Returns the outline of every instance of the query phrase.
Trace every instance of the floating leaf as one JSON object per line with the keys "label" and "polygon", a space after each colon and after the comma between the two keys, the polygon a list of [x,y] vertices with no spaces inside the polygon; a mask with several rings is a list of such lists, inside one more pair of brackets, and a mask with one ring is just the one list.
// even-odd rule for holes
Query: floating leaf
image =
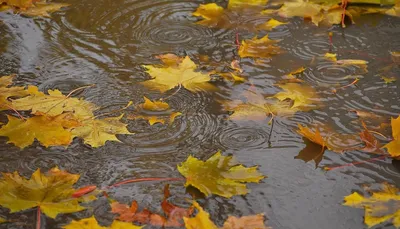
{"label": "floating leaf", "polygon": [[365,147],[361,149],[362,151],[367,152],[371,152],[369,153],[375,152],[382,153],[380,147],[381,149],[381,145],[379,142],[371,132],[367,129],[366,125],[362,120],[362,125],[364,129],[360,134],[360,136],[361,140],[365,143]]}
{"label": "floating leaf", "polygon": [[193,212],[193,207],[187,208],[189,209],[179,207],[171,203],[167,200],[169,197],[169,187],[170,186],[166,185],[164,191],[164,199],[161,206],[167,218],[158,214],[153,213],[146,209],[138,212],[138,205],[136,201],[132,202],[131,206],[130,206],[116,202],[111,203],[112,213],[118,214],[117,219],[126,222],[131,222],[156,226],[169,227],[179,227],[183,226],[183,217],[189,217]]}
{"label": "floating leaf", "polygon": [[9,222],[7,220],[1,217],[0,218],[0,224],[3,223]]}
{"label": "floating leaf", "polygon": [[77,174],[71,174],[65,171],[59,170],[56,166],[46,174],[41,173],[40,169],[38,169],[34,172],[29,180],[19,175],[18,172],[10,173],[2,173],[3,177],[0,180],[0,205],[6,208],[10,209],[11,213],[17,212],[35,207],[39,207],[44,214],[54,219],[58,214],[78,212],[84,210],[85,208],[79,205],[80,199],[71,197],[75,190],[73,186],[78,180],[80,176]]}
{"label": "floating leaf", "polygon": [[222,156],[219,151],[205,162],[191,156],[178,167],[178,171],[186,178],[185,186],[194,186],[207,196],[211,194],[214,194],[229,198],[235,195],[244,195],[248,193],[248,190],[245,183],[249,182],[253,182],[257,183],[266,177],[257,171],[257,166],[247,168],[242,165],[238,164],[233,156]]}
{"label": "floating leaf", "polygon": [[177,67],[173,67],[169,66],[159,68],[151,65],[143,65],[147,70],[146,72],[150,74],[153,78],[150,80],[143,82],[144,85],[153,88],[160,90],[162,92],[166,91],[180,85],[193,92],[204,90],[214,90],[217,88],[209,82],[211,78],[209,73],[194,72],[197,68],[196,64],[187,56]]}
{"label": "floating leaf", "polygon": [[374,226],[390,220],[393,222],[394,227],[400,228],[400,190],[394,186],[389,184],[384,183],[381,191],[373,192],[371,196],[367,197],[363,196],[356,192],[344,198],[345,203],[343,205],[352,207],[361,208],[365,208],[365,214],[364,221],[369,228]]}
{"label": "floating leaf", "polygon": [[32,7],[26,10],[21,10],[20,13],[26,16],[33,17],[50,17],[50,13],[58,11],[62,8],[70,6],[70,4],[62,3],[39,3],[39,2],[35,4],[35,7]]}
{"label": "floating leaf", "polygon": [[273,97],[278,99],[282,101],[289,99],[293,101],[294,102],[292,107],[295,108],[305,111],[312,109],[316,107],[316,103],[318,103],[317,96],[317,94],[314,88],[306,85],[295,83],[288,83],[284,84],[279,84],[278,86],[284,90],[274,95]]}
{"label": "floating leaf", "polygon": [[393,140],[387,144],[383,146],[383,147],[387,149],[388,153],[393,157],[399,157],[400,155],[400,115],[399,117],[395,119],[393,118],[391,119],[391,123]]}
{"label": "floating leaf", "polygon": [[[229,0],[228,9],[225,9],[215,3],[203,4],[200,5],[193,14],[193,16],[202,17],[203,19],[196,24],[198,24],[210,27],[245,30],[255,31],[258,30],[271,30],[276,27],[284,23],[278,21],[273,19],[267,20],[264,15],[263,10],[268,0],[237,1],[239,0]],[[265,18],[265,20],[261,19]]]}
{"label": "floating leaf", "polygon": [[395,80],[397,80],[396,77],[389,77],[381,76],[381,79],[383,79],[386,85],[387,84],[397,81]]}
{"label": "floating leaf", "polygon": [[247,57],[262,58],[269,58],[273,55],[275,55],[281,53],[280,47],[273,45],[279,42],[279,40],[270,40],[267,35],[259,39],[256,37],[250,40],[246,40],[242,41],[242,43],[239,49],[239,56],[243,58]]}
{"label": "floating leaf", "polygon": [[113,222],[109,227],[101,226],[98,223],[94,216],[93,216],[89,218],[82,219],[78,221],[73,220],[69,225],[63,226],[63,229],[140,229],[144,227],[145,226],[137,226],[130,223],[122,222],[115,220]]}
{"label": "floating leaf", "polygon": [[211,221],[209,213],[208,213],[205,211],[203,209],[198,203],[194,201],[193,204],[193,205],[198,211],[198,212],[195,217],[190,218],[186,217],[184,218],[185,228],[188,229],[218,229],[218,227]]}
{"label": "floating leaf", "polygon": [[73,137],[79,137],[83,138],[85,143],[93,147],[97,147],[105,145],[106,141],[115,141],[120,142],[116,136],[118,134],[133,134],[126,129],[127,124],[120,122],[120,120],[123,116],[123,114],[117,117],[112,117],[101,119],[89,119],[82,121],[82,125],[71,130]]}
{"label": "floating leaf", "polygon": [[80,124],[72,115],[71,113],[65,113],[55,116],[44,115],[39,115],[29,118],[26,120],[19,119],[8,115],[8,123],[0,128],[0,136],[5,136],[9,138],[8,143],[12,143],[21,149],[31,145],[34,141],[36,139],[43,145],[47,147],[52,146],[68,146],[72,140],[72,134],[66,129],[79,126]]}
{"label": "floating leaf", "polygon": [[12,83],[13,79],[17,75],[10,75],[8,76],[4,76],[0,77],[0,110],[3,110],[10,109],[11,105],[11,104],[8,100],[8,98],[13,97],[23,97],[29,95],[29,93],[23,88],[25,87],[9,87]]}
{"label": "floating leaf", "polygon": [[79,118],[85,118],[93,116],[93,111],[97,109],[94,104],[84,100],[66,96],[62,94],[59,90],[48,90],[48,96],[42,92],[40,92],[36,86],[29,86],[28,89],[30,96],[15,100],[12,101],[12,106],[17,110],[32,110],[32,114],[39,112],[45,113],[52,116],[60,115],[64,112],[74,112],[75,116]]}

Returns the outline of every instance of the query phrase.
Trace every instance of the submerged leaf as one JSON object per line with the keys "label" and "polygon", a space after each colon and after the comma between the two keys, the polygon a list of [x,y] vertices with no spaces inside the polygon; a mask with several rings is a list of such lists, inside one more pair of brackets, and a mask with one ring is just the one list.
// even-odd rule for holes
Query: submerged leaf
{"label": "submerged leaf", "polygon": [[392,132],[393,140],[387,144],[383,146],[383,147],[387,149],[388,153],[393,157],[399,157],[400,155],[400,116],[395,119],[393,118],[392,117],[391,122]]}
{"label": "submerged leaf", "polygon": [[118,134],[133,134],[126,129],[127,124],[120,122],[120,120],[123,116],[123,114],[117,117],[112,117],[101,119],[89,119],[82,121],[82,125],[71,130],[73,137],[79,137],[83,138],[85,143],[93,147],[97,147],[105,145],[106,141],[115,141],[120,142],[116,136]]}
{"label": "submerged leaf", "polygon": [[121,222],[116,220],[114,220],[112,224],[108,227],[102,226],[100,226],[94,216],[93,216],[89,218],[82,219],[78,221],[73,220],[69,225],[63,226],[63,229],[140,229],[144,227],[145,226],[137,226],[130,223]]}
{"label": "submerged leaf", "polygon": [[364,221],[369,228],[387,221],[391,220],[395,228],[400,228],[400,190],[394,186],[389,184],[384,183],[382,190],[377,192],[373,192],[371,196],[365,197],[356,192],[344,198],[344,203],[343,205],[352,207],[361,208],[365,208],[365,214]]}
{"label": "submerged leaf", "polygon": [[86,209],[78,204],[81,199],[73,198],[72,195],[76,190],[72,187],[78,180],[80,176],[77,174],[71,174],[65,171],[59,170],[57,167],[52,169],[46,174],[41,173],[40,169],[38,169],[34,172],[29,180],[19,175],[18,172],[10,173],[3,173],[3,176],[0,180],[0,205],[6,208],[10,209],[11,213],[17,212],[35,207],[39,207],[44,214],[54,219],[58,214],[78,212]]}
{"label": "submerged leaf", "polygon": [[149,80],[142,83],[146,86],[157,89],[162,92],[164,92],[173,88],[180,85],[193,92],[204,90],[214,90],[217,88],[210,83],[211,78],[209,73],[196,72],[197,67],[195,63],[187,56],[177,67],[172,66],[161,67],[161,68],[150,65],[143,65],[147,70],[146,72],[153,78]]}
{"label": "submerged leaf", "polygon": [[284,90],[274,95],[273,97],[278,99],[282,101],[289,99],[294,102],[292,107],[295,108],[305,111],[312,109],[317,107],[316,106],[318,101],[316,97],[317,97],[317,94],[314,88],[303,84],[293,83],[288,83],[284,84],[279,84],[278,86]]}
{"label": "submerged leaf", "polygon": [[72,140],[72,134],[66,129],[79,126],[80,124],[69,112],[55,116],[43,115],[39,115],[23,120],[11,116],[7,116],[9,120],[7,124],[2,126],[0,130],[0,136],[5,136],[9,138],[8,142],[13,144],[22,149],[32,144],[36,138],[42,145],[47,147],[52,146],[68,146]]}
{"label": "submerged leaf", "polygon": [[220,152],[218,152],[206,161],[202,161],[189,155],[187,160],[178,166],[178,170],[186,179],[185,187],[190,185],[195,187],[207,196],[211,194],[214,194],[229,198],[235,195],[244,195],[248,193],[248,190],[245,183],[249,182],[253,182],[257,183],[266,177],[257,171],[258,166],[247,168],[242,165],[238,164],[233,156],[222,156]]}
{"label": "submerged leaf", "polygon": [[274,55],[281,53],[281,51],[280,47],[273,45],[280,41],[278,40],[270,40],[267,35],[259,39],[256,37],[250,40],[246,40],[242,41],[242,43],[239,49],[239,56],[243,58],[247,57],[262,58],[269,58]]}

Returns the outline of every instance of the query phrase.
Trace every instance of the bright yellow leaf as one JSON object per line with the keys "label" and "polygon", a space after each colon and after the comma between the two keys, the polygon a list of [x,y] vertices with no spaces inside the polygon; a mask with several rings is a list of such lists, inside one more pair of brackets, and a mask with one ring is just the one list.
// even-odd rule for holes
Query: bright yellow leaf
{"label": "bright yellow leaf", "polygon": [[381,76],[381,79],[384,80],[385,83],[388,84],[396,81],[397,79],[394,77],[389,77]]}
{"label": "bright yellow leaf", "polygon": [[72,97],[68,97],[64,95],[58,90],[48,90],[48,95],[40,92],[36,86],[28,86],[28,91],[31,95],[20,99],[12,100],[12,106],[17,110],[32,110],[32,114],[39,112],[54,116],[62,114],[64,112],[73,112],[76,117],[81,118],[93,117],[93,111],[97,109],[94,104],[84,100]]}
{"label": "bright yellow leaf", "polygon": [[281,101],[283,101],[289,99],[293,101],[294,102],[292,107],[295,108],[302,109],[300,110],[306,111],[315,108],[318,102],[317,95],[315,89],[309,86],[296,83],[285,83],[287,84],[282,84],[278,85],[279,87],[283,89],[283,91],[279,92],[272,97],[279,99]]}
{"label": "bright yellow leaf", "polygon": [[185,228],[188,229],[218,229],[218,227],[211,221],[209,213],[203,210],[203,208],[195,201],[194,200],[193,205],[198,211],[198,212],[195,217],[190,218],[184,217]]}
{"label": "bright yellow leaf", "polygon": [[211,194],[214,194],[229,198],[235,195],[244,195],[248,193],[248,190],[245,183],[249,182],[253,182],[257,183],[266,177],[257,171],[257,166],[247,168],[242,165],[238,164],[233,156],[222,156],[219,151],[205,162],[191,156],[184,162],[178,166],[178,170],[186,179],[185,186],[194,186],[207,196]]}
{"label": "bright yellow leaf", "polygon": [[391,220],[395,228],[400,228],[400,190],[394,186],[389,184],[384,183],[382,190],[377,192],[373,192],[371,196],[367,197],[363,196],[356,192],[344,198],[345,204],[343,205],[347,206],[359,208],[365,208],[365,213],[364,221],[368,227],[372,227],[387,221]]}
{"label": "bright yellow leaf", "polygon": [[79,122],[69,113],[65,113],[57,116],[39,115],[23,120],[11,116],[7,116],[9,120],[7,124],[2,126],[0,130],[0,136],[5,136],[9,138],[8,143],[12,143],[21,148],[21,149],[31,145],[34,141],[36,139],[43,145],[47,147],[52,146],[68,146],[72,140],[72,134],[66,129],[79,126]]}
{"label": "bright yellow leaf", "polygon": [[196,71],[197,65],[187,56],[177,67],[173,67],[169,66],[165,67],[155,67],[151,65],[143,65],[147,70],[146,72],[154,78],[147,81],[143,82],[144,85],[153,88],[157,89],[162,92],[164,92],[180,85],[193,92],[204,90],[214,90],[217,88],[210,83],[211,78],[209,73],[203,73]]}
{"label": "bright yellow leaf", "polygon": [[10,97],[23,97],[29,95],[28,91],[25,90],[24,87],[8,87],[12,84],[13,78],[17,75],[11,75],[7,76],[4,76],[0,77],[0,110],[5,110],[10,109],[12,103],[8,101],[9,96]]}
{"label": "bright yellow leaf", "polygon": [[63,229],[140,229],[144,227],[145,226],[138,226],[131,224],[133,223],[128,223],[115,220],[113,222],[110,226],[106,227],[107,226],[100,226],[94,216],[93,216],[89,218],[82,219],[78,221],[73,220],[69,225],[63,226]]}
{"label": "bright yellow leaf", "polygon": [[400,116],[395,119],[393,118],[392,117],[391,122],[392,132],[393,140],[384,146],[382,147],[385,148],[386,148],[389,153],[392,157],[399,157],[400,155]]}
{"label": "bright yellow leaf", "polygon": [[118,134],[133,134],[126,129],[127,124],[120,122],[120,120],[123,116],[123,114],[117,117],[112,117],[101,119],[89,119],[82,121],[82,125],[78,127],[72,129],[71,132],[74,137],[78,137],[83,138],[85,143],[93,147],[97,147],[105,145],[106,141],[115,141],[120,142],[116,136]]}
{"label": "bright yellow leaf", "polygon": [[10,173],[2,173],[3,177],[0,180],[0,205],[6,208],[10,209],[11,213],[17,212],[35,207],[39,207],[44,214],[54,219],[58,214],[78,212],[84,210],[85,208],[79,205],[80,199],[71,197],[76,190],[72,187],[78,180],[80,176],[77,174],[71,174],[65,171],[59,170],[57,167],[50,170],[48,173],[44,174],[38,169],[33,173],[30,179],[20,176],[18,172]]}
{"label": "bright yellow leaf", "polygon": [[280,41],[278,40],[270,40],[267,35],[259,39],[256,37],[250,40],[246,40],[242,41],[242,43],[239,49],[239,56],[243,58],[246,57],[265,58],[269,58],[273,55],[275,55],[281,53],[280,47],[273,45]]}
{"label": "bright yellow leaf", "polygon": [[146,101],[141,105],[143,109],[151,111],[163,111],[169,109],[169,104],[165,102],[161,101],[152,101],[146,97],[144,97],[144,101]]}
{"label": "bright yellow leaf", "polygon": [[281,25],[286,24],[288,23],[281,22],[277,20],[273,19],[271,19],[269,20],[265,23],[258,26],[259,29],[269,31]]}
{"label": "bright yellow leaf", "polygon": [[22,10],[19,12],[23,15],[31,17],[50,17],[50,13],[58,11],[62,8],[65,7],[69,6],[69,4],[63,3],[36,3],[35,6],[30,8],[26,10]]}
{"label": "bright yellow leaf", "polygon": [[228,8],[231,9],[237,8],[240,7],[247,7],[251,6],[262,7],[266,5],[268,1],[269,0],[229,0],[228,3]]}

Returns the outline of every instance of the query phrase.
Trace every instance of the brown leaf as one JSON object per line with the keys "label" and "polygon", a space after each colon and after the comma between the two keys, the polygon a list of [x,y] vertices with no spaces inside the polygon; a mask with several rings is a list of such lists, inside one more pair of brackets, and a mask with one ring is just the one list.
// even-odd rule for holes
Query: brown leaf
{"label": "brown leaf", "polygon": [[381,149],[380,150],[381,146],[380,142],[376,139],[374,135],[370,133],[370,132],[367,128],[365,123],[362,120],[362,124],[364,129],[360,134],[360,137],[363,142],[365,143],[365,147],[360,150],[371,153],[375,152],[378,153],[383,153],[383,151]]}

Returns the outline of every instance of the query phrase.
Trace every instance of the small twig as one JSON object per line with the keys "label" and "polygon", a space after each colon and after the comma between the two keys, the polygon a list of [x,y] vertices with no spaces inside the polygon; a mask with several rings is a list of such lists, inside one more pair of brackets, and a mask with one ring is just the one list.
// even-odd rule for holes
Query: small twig
{"label": "small twig", "polygon": [[350,166],[354,166],[356,165],[365,163],[379,160],[384,159],[389,156],[387,155],[382,155],[378,157],[377,157],[367,160],[354,162],[346,164],[340,166],[330,167],[325,167],[324,169],[328,171],[330,171],[334,169],[342,168]]}
{"label": "small twig", "polygon": [[164,101],[170,98],[175,95],[180,91],[182,87],[182,83],[179,83],[178,88],[175,92],[165,98],[161,98],[160,101]]}
{"label": "small twig", "polygon": [[119,182],[116,183],[105,188],[119,187],[118,186],[125,184],[140,182],[151,181],[179,181],[186,180],[183,178],[138,178],[136,179],[132,179],[126,180]]}
{"label": "small twig", "polygon": [[37,208],[37,216],[36,229],[41,229],[41,210],[39,205]]}
{"label": "small twig", "polygon": [[119,112],[123,111],[124,110],[125,110],[130,107],[133,103],[132,101],[129,101],[127,105],[125,107],[115,110],[113,110],[109,112],[97,115],[98,116],[90,117],[84,120],[93,119],[104,116]]}
{"label": "small twig", "polygon": [[68,98],[75,92],[79,90],[85,89],[88,88],[95,86],[95,84],[91,84],[93,85],[89,85],[77,88],[71,91],[66,97],[67,98]]}
{"label": "small twig", "polygon": [[14,111],[19,117],[20,119],[25,120],[27,119],[21,115],[16,109],[7,104],[3,104],[6,106],[10,109]]}

